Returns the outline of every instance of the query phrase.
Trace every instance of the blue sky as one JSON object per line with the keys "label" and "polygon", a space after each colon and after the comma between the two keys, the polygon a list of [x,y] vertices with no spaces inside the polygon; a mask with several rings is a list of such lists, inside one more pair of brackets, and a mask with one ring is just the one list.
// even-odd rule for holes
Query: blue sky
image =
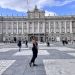
{"label": "blue sky", "polygon": [[9,16],[13,16],[11,15],[16,16],[25,16],[28,9],[33,10],[33,9],[36,4],[38,8],[41,9],[45,10],[47,15],[49,14],[52,15],[54,14],[59,15],[75,15],[75,0],[1,0],[0,3],[0,15],[7,16],[8,15]]}

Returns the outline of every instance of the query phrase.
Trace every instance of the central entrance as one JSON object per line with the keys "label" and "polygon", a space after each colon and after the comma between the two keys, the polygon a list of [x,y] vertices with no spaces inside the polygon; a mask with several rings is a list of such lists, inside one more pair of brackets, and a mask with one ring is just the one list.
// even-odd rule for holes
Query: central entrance
{"label": "central entrance", "polygon": [[32,35],[34,34],[29,34],[28,36],[28,40],[31,41],[32,41],[33,36],[35,36],[36,40],[40,42],[44,42],[45,40],[45,36],[41,34],[39,35],[40,34],[36,34]]}

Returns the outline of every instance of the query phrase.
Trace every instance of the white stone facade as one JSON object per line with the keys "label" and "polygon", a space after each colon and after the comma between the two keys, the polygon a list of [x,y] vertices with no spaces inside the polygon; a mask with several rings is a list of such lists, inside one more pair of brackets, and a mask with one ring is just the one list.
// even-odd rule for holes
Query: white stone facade
{"label": "white stone facade", "polygon": [[5,40],[9,41],[13,41],[15,36],[17,40],[19,38],[21,38],[24,42],[26,38],[27,39],[28,39],[30,42],[33,35],[34,35],[36,36],[38,41],[43,41],[43,42],[48,40],[52,41],[56,41],[56,37],[57,38],[59,37],[61,41],[63,38],[67,38],[69,40],[75,40],[75,17],[73,16],[45,16],[45,11],[37,9],[37,7],[34,7],[36,8],[32,11],[28,11],[27,14],[28,12],[28,16],[24,17],[26,16],[21,17],[17,16],[13,17],[15,16],[7,16],[9,17],[0,16],[0,41],[5,41]]}

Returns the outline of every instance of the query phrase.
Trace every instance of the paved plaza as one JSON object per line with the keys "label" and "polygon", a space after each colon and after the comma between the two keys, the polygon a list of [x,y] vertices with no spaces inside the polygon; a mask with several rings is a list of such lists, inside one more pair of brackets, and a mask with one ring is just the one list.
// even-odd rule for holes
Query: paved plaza
{"label": "paved plaza", "polygon": [[48,46],[47,48],[46,43],[39,43],[39,48],[38,46],[39,51],[38,52],[38,56],[36,60],[36,64],[38,64],[38,66],[33,66],[35,67],[31,66],[30,68],[29,63],[32,57],[32,53],[31,49],[32,45],[31,43],[28,44],[28,48],[25,47],[25,44],[22,44],[22,48],[20,52],[19,51],[16,43],[0,43],[0,75],[75,75],[75,43],[71,44],[70,42],[68,45],[63,46],[61,42],[53,42],[55,43],[51,43],[49,48]]}

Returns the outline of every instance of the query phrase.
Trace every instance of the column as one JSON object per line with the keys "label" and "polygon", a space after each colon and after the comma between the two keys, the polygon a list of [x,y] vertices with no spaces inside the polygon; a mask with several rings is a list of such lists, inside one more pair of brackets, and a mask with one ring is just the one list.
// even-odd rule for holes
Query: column
{"label": "column", "polygon": [[13,20],[12,22],[12,35],[13,33]]}
{"label": "column", "polygon": [[[52,38],[50,37],[50,33],[51,33],[51,26],[50,26],[50,21],[49,21],[49,39]],[[50,40],[49,40],[50,41]]]}
{"label": "column", "polygon": [[38,41],[40,41],[40,37],[39,26],[39,20],[38,22]]}
{"label": "column", "polygon": [[35,22],[33,20],[32,27],[32,32],[34,35],[34,26]]}
{"label": "column", "polygon": [[43,33],[45,33],[45,22],[43,22]]}
{"label": "column", "polygon": [[72,30],[72,21],[70,21],[70,37],[71,41],[73,41],[73,37]]}
{"label": "column", "polygon": [[23,33],[23,20],[22,22],[22,35]]}
{"label": "column", "polygon": [[17,35],[18,33],[18,20],[17,22]]}
{"label": "column", "polygon": [[50,20],[49,23],[49,33],[51,33],[50,30]]}
{"label": "column", "polygon": [[2,34],[2,23],[0,21],[0,34]]}
{"label": "column", "polygon": [[70,21],[70,33],[72,33],[72,21]]}
{"label": "column", "polygon": [[60,34],[61,32],[61,21],[59,21],[59,22]]}
{"label": "column", "polygon": [[65,22],[65,34],[66,32],[66,20]]}
{"label": "column", "polygon": [[38,35],[39,33],[39,20],[38,22]]}
{"label": "column", "polygon": [[27,33],[29,33],[29,25],[27,20]]}
{"label": "column", "polygon": [[28,37],[29,29],[29,25],[28,20],[26,24],[27,26],[27,31],[26,38],[28,41]]}
{"label": "column", "polygon": [[56,33],[55,26],[55,20],[54,23],[54,33]]}
{"label": "column", "polygon": [[46,42],[46,32],[45,21],[43,22],[44,24],[44,42]]}
{"label": "column", "polygon": [[7,28],[8,23],[7,25],[8,22],[6,22],[6,34],[8,34],[7,29],[8,31],[8,26]]}

